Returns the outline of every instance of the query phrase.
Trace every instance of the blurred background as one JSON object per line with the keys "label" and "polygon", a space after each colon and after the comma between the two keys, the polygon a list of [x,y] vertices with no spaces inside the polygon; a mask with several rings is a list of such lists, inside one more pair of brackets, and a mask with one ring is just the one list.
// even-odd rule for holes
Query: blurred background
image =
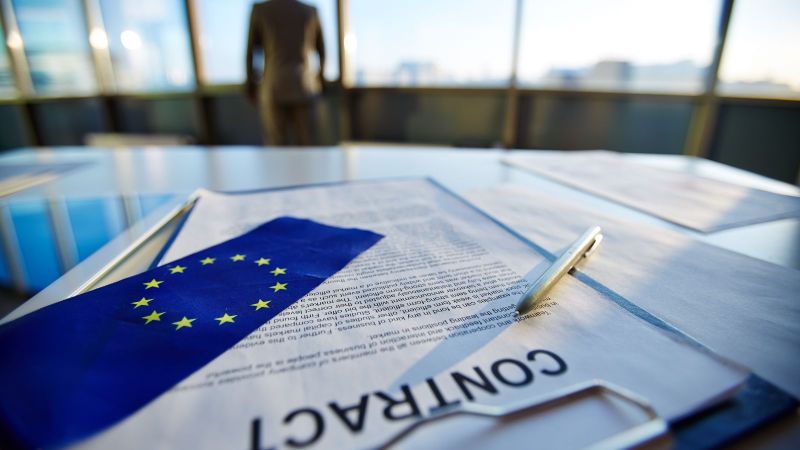
{"label": "blurred background", "polygon": [[[627,152],[694,154],[704,156],[788,182],[797,183],[800,146],[800,1],[788,0],[676,0],[669,2],[621,0],[316,0],[329,54],[324,73],[331,84],[322,102],[322,142],[333,145],[342,141],[399,142],[475,147],[574,149],[601,148]],[[92,133],[169,134],[203,145],[260,145],[262,135],[256,111],[243,94],[245,44],[251,0],[0,0],[2,19],[0,62],[0,147],[82,145]]]}
{"label": "blurred background", "polygon": [[[800,148],[800,0],[558,0],[309,0],[319,11],[328,55],[324,71],[328,84],[320,106],[323,144],[350,142],[429,144],[463,148],[590,149],[701,156],[794,184],[798,183]],[[251,0],[0,0],[0,151],[35,146],[103,145],[119,137],[170,137],[171,142],[214,146],[262,145],[262,132],[256,109],[244,95],[245,47]],[[0,222],[15,231],[22,260],[16,276],[0,258],[0,283],[30,295],[45,286],[169,196],[138,195],[120,200],[70,200],[60,212],[44,201],[15,201],[2,206]],[[54,217],[74,232],[76,241],[69,261],[58,253],[58,241],[49,230]]]}

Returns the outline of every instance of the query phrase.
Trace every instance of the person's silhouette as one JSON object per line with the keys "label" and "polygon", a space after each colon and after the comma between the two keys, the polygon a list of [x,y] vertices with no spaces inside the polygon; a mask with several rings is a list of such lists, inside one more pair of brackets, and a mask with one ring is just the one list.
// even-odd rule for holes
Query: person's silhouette
{"label": "person's silhouette", "polygon": [[[251,13],[246,58],[246,90],[249,98],[258,104],[267,140],[272,145],[317,145],[318,135],[317,100],[323,86],[323,70],[325,59],[324,43],[319,18],[315,8],[295,0],[270,0],[254,4]],[[319,55],[319,70],[316,74],[310,69],[309,56],[314,49]],[[258,53],[263,53],[263,72],[257,73],[254,59]]]}

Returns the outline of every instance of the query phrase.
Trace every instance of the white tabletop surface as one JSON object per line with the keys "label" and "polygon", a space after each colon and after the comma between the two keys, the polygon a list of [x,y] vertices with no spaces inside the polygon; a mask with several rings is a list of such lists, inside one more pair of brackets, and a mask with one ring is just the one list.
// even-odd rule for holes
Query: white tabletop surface
{"label": "white tabletop surface", "polygon": [[[648,215],[503,164],[499,161],[509,151],[489,149],[458,149],[438,147],[408,147],[347,145],[335,147],[282,149],[258,147],[158,147],[119,149],[76,147],[21,149],[0,155],[0,164],[40,162],[87,162],[85,166],[44,185],[28,189],[1,200],[7,202],[37,199],[72,199],[139,194],[175,194],[175,198],[141,220],[30,300],[21,309],[35,308],[68,296],[127,248],[134,244],[165,215],[183,202],[188,194],[200,187],[227,191],[390,177],[432,177],[458,194],[503,183],[525,186],[635,221],[642,221],[679,231],[709,243],[780,265],[800,269],[800,219],[786,219],[707,234],[700,234]],[[798,195],[798,187],[706,160],[678,155],[627,154],[628,158],[648,165],[684,171],[779,193]],[[800,427],[796,416],[774,426],[766,433],[739,443],[740,448],[780,448],[798,438]]]}
{"label": "white tabletop surface", "polygon": [[[87,162],[87,166],[69,173],[47,184],[18,193],[7,200],[51,198],[89,198],[106,195],[155,194],[169,193],[184,196],[201,187],[229,191],[374,178],[428,176],[459,193],[500,183],[509,183],[527,186],[598,208],[604,211],[674,229],[710,243],[774,263],[800,269],[800,219],[786,219],[709,234],[700,234],[648,215],[503,164],[499,160],[509,152],[502,150],[347,145],[338,147],[281,149],[258,147],[153,147],[130,149],[110,149],[79,147],[23,149],[7,153],[0,157],[0,163],[57,162]],[[650,165],[684,171],[779,193],[798,195],[798,187],[711,161],[679,155],[626,154],[629,159]]]}

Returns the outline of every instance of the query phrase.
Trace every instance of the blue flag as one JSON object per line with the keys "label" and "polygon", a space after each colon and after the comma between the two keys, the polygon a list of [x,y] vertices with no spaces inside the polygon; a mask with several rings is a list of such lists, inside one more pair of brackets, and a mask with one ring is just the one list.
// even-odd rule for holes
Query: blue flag
{"label": "blue flag", "polygon": [[326,280],[383,237],[370,231],[331,227],[298,218],[277,218],[239,237],[146,272],[41,309],[0,326],[0,447],[58,447],[88,436],[118,422],[201,368]]}

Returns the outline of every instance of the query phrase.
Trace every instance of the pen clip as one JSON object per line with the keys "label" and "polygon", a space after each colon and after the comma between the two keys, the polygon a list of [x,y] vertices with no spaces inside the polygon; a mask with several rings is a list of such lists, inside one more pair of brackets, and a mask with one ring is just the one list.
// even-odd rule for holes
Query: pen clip
{"label": "pen clip", "polygon": [[602,240],[603,240],[604,236],[603,234],[599,234],[594,238],[594,242],[592,244],[583,255],[584,258],[588,257],[595,252],[599,245]]}

